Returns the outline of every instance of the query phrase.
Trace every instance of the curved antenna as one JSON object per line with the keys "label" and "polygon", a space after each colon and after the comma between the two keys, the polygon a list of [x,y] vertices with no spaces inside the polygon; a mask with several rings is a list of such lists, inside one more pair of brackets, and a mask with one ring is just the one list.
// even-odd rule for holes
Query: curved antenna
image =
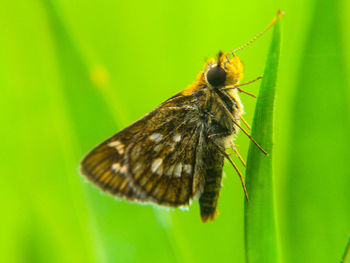
{"label": "curved antenna", "polygon": [[253,38],[249,41],[236,49],[230,53],[234,56],[236,52],[243,49],[259,38],[268,30],[276,23],[278,17],[280,16],[284,16],[284,12],[278,9],[277,14],[266,28],[264,29]]}

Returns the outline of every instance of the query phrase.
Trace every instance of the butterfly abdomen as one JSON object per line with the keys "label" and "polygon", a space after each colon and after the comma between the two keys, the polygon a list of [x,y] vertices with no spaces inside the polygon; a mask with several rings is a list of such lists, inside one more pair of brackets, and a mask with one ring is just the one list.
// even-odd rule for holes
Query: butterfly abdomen
{"label": "butterfly abdomen", "polygon": [[202,193],[199,199],[200,209],[201,220],[205,223],[208,219],[213,221],[218,214],[217,209],[217,205],[219,197],[221,187],[223,164],[224,166],[224,156],[213,147],[209,147],[207,152],[207,156],[205,161],[206,163],[205,176],[204,174],[205,181],[204,188]]}

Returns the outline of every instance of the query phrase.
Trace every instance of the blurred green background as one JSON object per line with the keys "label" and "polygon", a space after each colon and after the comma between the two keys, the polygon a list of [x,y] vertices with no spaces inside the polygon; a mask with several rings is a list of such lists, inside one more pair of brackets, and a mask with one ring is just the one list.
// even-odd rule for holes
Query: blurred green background
{"label": "blurred green background", "polygon": [[[349,81],[350,1],[319,0],[213,1],[136,1],[2,0],[0,11],[0,72],[1,148],[0,221],[0,262],[245,262],[243,215],[244,196],[239,180],[232,167],[226,165],[224,182],[219,203],[220,215],[214,223],[203,224],[200,220],[198,203],[194,202],[189,211],[166,209],[129,203],[104,194],[83,179],[78,172],[78,164],[83,155],[95,145],[142,116],[166,99],[189,85],[202,68],[206,58],[216,55],[219,50],[231,51],[247,41],[266,26],[279,8],[286,12],[282,22],[283,41],[277,88],[274,163],[274,177],[277,221],[281,262],[340,262],[350,231],[350,140]],[[269,31],[254,44],[238,53],[245,65],[245,82],[262,74],[271,35]],[[251,123],[255,103],[253,98],[242,95],[246,113],[245,118]],[[246,157],[249,141],[241,132],[237,140],[241,154]],[[245,88],[257,95],[259,85],[255,83]]]}

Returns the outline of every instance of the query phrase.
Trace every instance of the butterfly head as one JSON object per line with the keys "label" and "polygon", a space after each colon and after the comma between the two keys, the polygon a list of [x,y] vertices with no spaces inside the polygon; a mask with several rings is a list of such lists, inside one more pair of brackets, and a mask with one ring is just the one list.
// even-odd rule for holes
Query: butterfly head
{"label": "butterfly head", "polygon": [[204,67],[204,70],[200,72],[195,82],[181,93],[186,96],[192,94],[192,92],[200,90],[204,87],[213,88],[220,88],[226,86],[234,85],[238,84],[243,77],[243,65],[239,58],[234,53],[231,59],[228,57],[232,54],[226,53],[219,51],[217,58],[212,58],[207,61]]}
{"label": "butterfly head", "polygon": [[203,74],[203,80],[207,86],[217,88],[224,86],[237,84],[242,79],[243,75],[243,65],[238,57],[234,54],[232,59],[229,59],[229,54],[225,54],[220,51],[216,59],[209,59],[206,64]]}

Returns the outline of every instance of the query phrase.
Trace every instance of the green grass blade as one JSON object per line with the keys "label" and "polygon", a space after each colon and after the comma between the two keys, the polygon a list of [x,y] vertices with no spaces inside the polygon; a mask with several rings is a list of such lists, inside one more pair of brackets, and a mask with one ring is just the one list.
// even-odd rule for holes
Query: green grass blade
{"label": "green grass blade", "polygon": [[252,137],[270,154],[266,157],[251,141],[248,153],[246,175],[246,182],[247,188],[250,198],[250,202],[245,202],[245,232],[246,254],[246,262],[252,263],[257,262],[261,263],[266,262],[278,262],[278,253],[276,237],[276,233],[274,209],[273,195],[272,174],[273,174],[272,167],[273,121],[273,117],[275,94],[275,89],[279,56],[280,48],[280,28],[279,18],[275,25],[274,30],[273,37],[267,59],[263,80],[261,84],[252,126]]}
{"label": "green grass blade", "polygon": [[350,236],[347,243],[341,263],[347,263],[349,258],[350,258]]}
{"label": "green grass blade", "polygon": [[349,158],[350,154],[349,84],[347,78],[349,74],[346,64],[345,57],[348,52],[348,41],[344,39],[347,35],[341,32],[343,26],[340,22],[344,11],[342,1],[314,1],[314,11],[306,37],[300,63],[293,101],[289,148],[287,154],[286,184],[283,192],[286,196],[285,203],[285,232],[283,236],[287,237],[284,249],[286,257],[286,262],[338,262],[350,229],[350,196],[349,192],[350,182]]}

